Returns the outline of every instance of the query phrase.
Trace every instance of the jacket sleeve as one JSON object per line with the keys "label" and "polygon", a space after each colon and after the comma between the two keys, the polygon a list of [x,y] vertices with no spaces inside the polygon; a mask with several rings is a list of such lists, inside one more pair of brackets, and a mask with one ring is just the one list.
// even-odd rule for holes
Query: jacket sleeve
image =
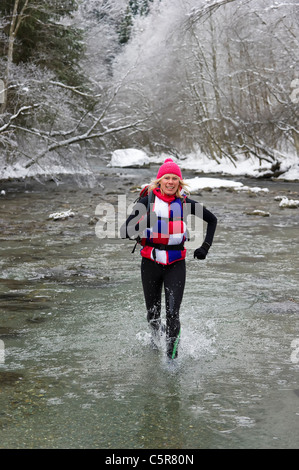
{"label": "jacket sleeve", "polygon": [[[204,242],[208,243],[211,246],[213,242],[214,235],[216,230],[217,222],[217,217],[211,212],[203,206],[200,203],[189,198],[186,198],[186,203],[188,203],[188,209],[189,207],[188,213],[198,216],[200,214],[205,222],[207,223],[207,228],[205,237]],[[202,208],[200,211],[196,210],[196,204],[200,204]]]}

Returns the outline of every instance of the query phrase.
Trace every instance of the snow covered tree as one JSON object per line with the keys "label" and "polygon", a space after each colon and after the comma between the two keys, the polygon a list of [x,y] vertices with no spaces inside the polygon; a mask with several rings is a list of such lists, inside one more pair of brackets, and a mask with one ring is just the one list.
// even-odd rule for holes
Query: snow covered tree
{"label": "snow covered tree", "polygon": [[[108,47],[103,50],[99,46],[104,37],[113,50],[116,35],[111,34],[108,39],[106,35],[109,22],[115,22],[117,18],[114,0],[95,0],[80,6],[80,15],[75,16],[72,25],[64,24],[64,28],[74,28],[78,23],[85,27],[84,32],[92,26],[94,32],[98,28],[99,35],[97,44],[86,43],[85,60],[80,61],[79,86],[58,73],[52,63],[48,66],[39,60],[44,57],[42,53],[35,58],[29,56],[25,62],[11,60],[9,70],[10,87],[14,89],[5,112],[0,117],[0,143],[3,149],[0,157],[6,166],[18,161],[27,169],[40,166],[50,173],[53,165],[60,164],[69,169],[76,167],[77,169],[87,165],[84,154],[98,153],[98,147],[93,145],[93,141],[105,149],[105,141],[122,131],[137,128],[143,123],[134,113],[128,118],[120,119],[113,114],[122,80],[116,83],[108,79],[110,69],[101,66]],[[57,70],[61,70],[58,62],[62,60],[61,71],[68,59],[68,55],[62,57],[59,49],[56,55],[56,43],[53,43],[52,55],[57,61]],[[26,0],[21,10],[12,17],[25,21],[25,8],[31,2]],[[96,69],[91,67],[95,61],[98,69],[105,69],[97,78]],[[14,7],[19,7],[20,3],[15,0]],[[0,62],[5,63],[5,60],[0,58]]]}
{"label": "snow covered tree", "polygon": [[148,14],[150,10],[150,4],[155,0],[128,0],[128,4],[123,17],[118,28],[119,40],[120,44],[125,44],[129,41],[131,34],[132,26],[133,28],[134,18],[138,15],[143,16]]}
{"label": "snow covered tree", "polygon": [[2,112],[7,108],[8,104],[7,100],[10,83],[10,73],[12,64],[24,64],[33,62],[37,65],[53,71],[58,79],[73,85],[78,84],[78,73],[77,64],[82,52],[82,34],[80,30],[71,26],[65,22],[77,8],[77,0],[52,0],[45,2],[38,0],[2,0],[0,6],[0,13],[2,17],[2,34],[0,38],[1,51],[0,56],[5,64],[4,82],[6,90],[2,108]]}
{"label": "snow covered tree", "polygon": [[[7,111],[0,116],[0,132],[1,158],[6,154],[9,159],[23,158],[27,167],[49,163],[53,155],[68,165],[83,158],[84,153],[96,155],[116,148],[129,146],[146,147],[154,153],[166,149],[176,154],[200,151],[219,162],[223,156],[233,160],[241,155],[257,157],[274,163],[282,160],[286,153],[298,152],[298,100],[292,98],[294,92],[293,85],[298,78],[296,0],[285,2],[270,2],[266,0],[119,0],[67,0],[43,2],[39,0],[5,0],[0,4],[2,34],[0,40],[0,66],[9,80],[9,95],[2,108]],[[128,29],[124,22],[127,13],[129,24]],[[51,44],[50,52],[45,45],[47,41]],[[30,43],[36,41],[36,48]]]}
{"label": "snow covered tree", "polygon": [[[184,153],[198,149],[217,161],[224,156],[233,160],[241,155],[254,155],[261,159],[274,162],[282,159],[287,152],[298,152],[298,105],[291,100],[291,85],[298,73],[296,6],[297,1],[281,2],[271,2],[264,0],[188,0],[184,2],[177,0],[157,0],[146,17],[140,17],[133,25],[130,41],[125,47],[115,63],[114,73],[117,78],[120,72],[132,67],[132,73],[128,74],[125,90],[131,113],[133,108],[139,113],[151,110],[152,116],[148,122],[151,129],[148,134],[139,135],[139,145],[149,145],[152,151],[157,146],[173,147]],[[123,98],[120,102],[120,115],[124,114],[126,110]],[[126,135],[124,144],[128,144]]]}

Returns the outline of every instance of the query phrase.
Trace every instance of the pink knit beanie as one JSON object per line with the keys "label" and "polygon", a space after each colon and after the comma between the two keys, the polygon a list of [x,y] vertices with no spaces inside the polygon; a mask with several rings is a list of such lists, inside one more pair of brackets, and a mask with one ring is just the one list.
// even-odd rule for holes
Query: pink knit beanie
{"label": "pink knit beanie", "polygon": [[167,158],[161,166],[157,174],[157,179],[159,179],[163,177],[164,175],[169,174],[173,174],[177,176],[182,180],[182,175],[181,171],[179,167],[171,158]]}

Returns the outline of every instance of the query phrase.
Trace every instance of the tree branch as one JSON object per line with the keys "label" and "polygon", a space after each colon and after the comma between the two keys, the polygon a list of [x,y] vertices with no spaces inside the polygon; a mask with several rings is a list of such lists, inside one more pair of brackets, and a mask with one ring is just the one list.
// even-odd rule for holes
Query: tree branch
{"label": "tree branch", "polygon": [[93,140],[91,139],[101,138],[110,134],[116,133],[125,130],[135,128],[140,124],[146,121],[149,118],[144,118],[146,119],[141,119],[127,125],[121,126],[114,128],[106,129],[105,131],[92,133],[93,128],[94,130],[94,125],[86,132],[82,134],[54,143],[44,150],[34,159],[33,159],[25,165],[26,169],[31,167],[32,165],[36,163],[49,152],[56,150],[63,147],[67,146],[87,140]]}
{"label": "tree branch", "polygon": [[8,122],[0,128],[0,133],[5,131],[11,126],[13,121],[18,118],[19,115],[25,111],[35,108],[39,106],[39,104],[35,104],[37,105],[29,106],[24,106],[19,109],[14,115],[10,116],[10,118]]}

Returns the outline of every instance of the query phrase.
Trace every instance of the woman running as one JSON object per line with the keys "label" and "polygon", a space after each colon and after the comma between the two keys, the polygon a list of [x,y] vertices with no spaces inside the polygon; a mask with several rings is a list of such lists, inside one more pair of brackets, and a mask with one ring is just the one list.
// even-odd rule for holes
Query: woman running
{"label": "woman running", "polygon": [[166,351],[169,358],[175,359],[178,354],[178,346],[180,335],[180,322],[179,313],[184,291],[186,275],[186,249],[183,245],[187,238],[186,216],[190,214],[201,217],[208,224],[203,244],[194,251],[194,258],[205,259],[212,244],[217,223],[217,217],[199,203],[186,196],[186,187],[180,168],[172,159],[168,158],[160,167],[155,180],[148,186],[148,194],[139,200],[121,231],[122,238],[135,238],[141,245],[141,276],[148,320],[154,342],[160,336],[163,329],[161,322],[161,305],[162,289],[164,285],[166,308]]}

